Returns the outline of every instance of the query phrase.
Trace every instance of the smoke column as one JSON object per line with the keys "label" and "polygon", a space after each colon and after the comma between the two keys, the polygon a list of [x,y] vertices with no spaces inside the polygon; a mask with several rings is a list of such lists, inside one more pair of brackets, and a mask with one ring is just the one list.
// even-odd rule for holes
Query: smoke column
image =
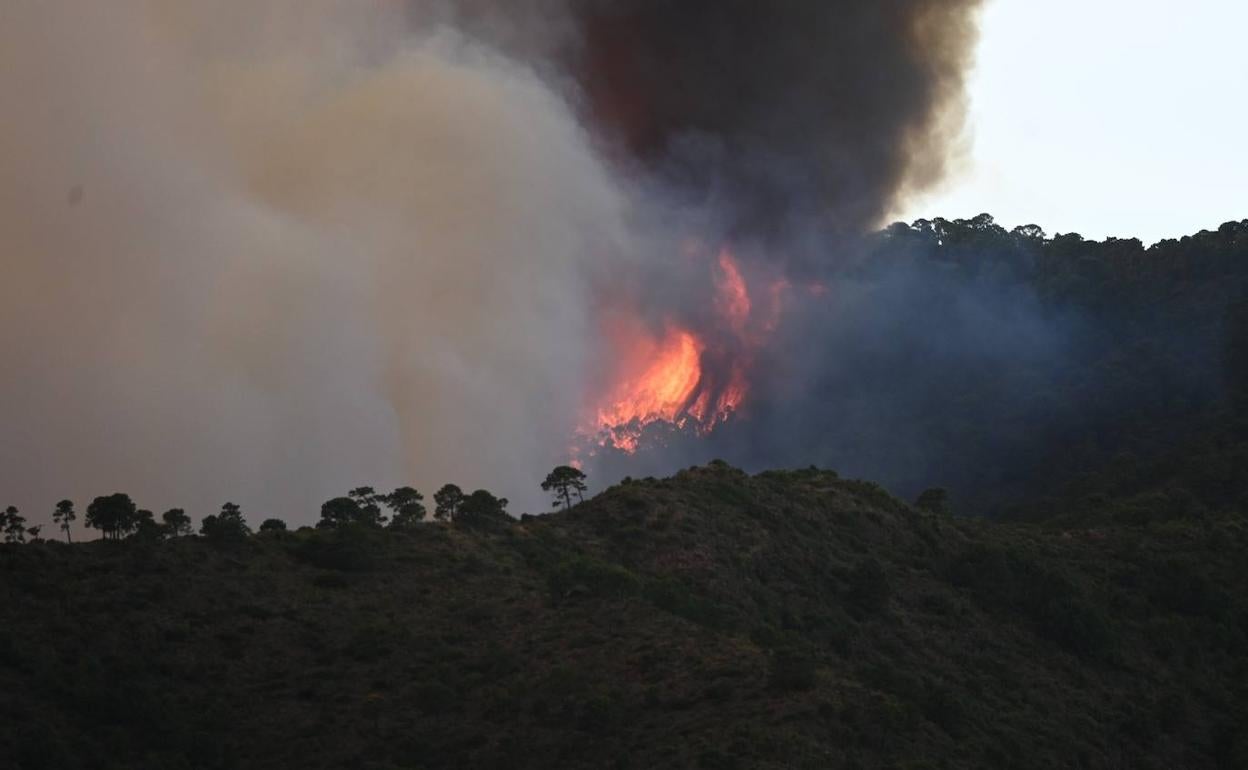
{"label": "smoke column", "polygon": [[[121,0],[104,4],[8,3],[0,11],[0,94],[10,106],[0,127],[0,352],[0,494],[37,522],[65,495],[84,505],[94,496],[122,489],[153,510],[181,504],[200,517],[233,498],[254,521],[271,514],[310,524],[319,502],[358,483],[487,486],[529,508],[543,471],[563,458],[584,389],[600,356],[591,315],[612,276],[658,272],[688,227],[773,234],[797,214],[842,232],[871,227],[899,196],[938,177],[958,117],[974,2],[943,1],[746,3],[543,0],[434,2],[263,0],[212,5]],[[645,300],[659,307],[681,302],[678,291]]]}
{"label": "smoke column", "polygon": [[826,227],[852,232],[875,226],[899,198],[941,178],[963,118],[963,78],[976,38],[977,0],[794,0],[766,3],[747,0],[518,0],[505,3],[470,1],[457,4],[457,23],[529,59],[545,60],[580,86],[582,107],[612,149],[662,175],[667,183],[712,204],[737,229],[773,230],[813,215]]}

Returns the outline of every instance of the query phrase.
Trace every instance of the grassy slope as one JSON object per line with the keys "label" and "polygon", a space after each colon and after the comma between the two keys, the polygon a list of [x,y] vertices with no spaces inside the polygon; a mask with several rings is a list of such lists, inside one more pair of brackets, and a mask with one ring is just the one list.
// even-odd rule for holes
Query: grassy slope
{"label": "grassy slope", "polygon": [[0,547],[0,756],[16,757],[18,767],[535,767],[1245,767],[1248,684],[1248,525],[1242,516],[1088,531],[954,520],[914,510],[873,486],[817,471],[747,475],[718,465],[616,487],[568,512],[486,532],[429,524],[412,533],[298,533],[221,546],[193,538],[171,542]]}

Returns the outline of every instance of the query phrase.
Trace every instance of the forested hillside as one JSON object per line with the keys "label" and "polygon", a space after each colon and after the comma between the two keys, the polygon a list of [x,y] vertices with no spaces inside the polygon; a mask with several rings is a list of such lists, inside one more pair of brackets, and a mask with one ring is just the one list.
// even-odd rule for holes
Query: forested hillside
{"label": "forested hillside", "polygon": [[[698,440],[750,465],[827,463],[852,473],[877,467],[890,490],[826,470],[743,472],[719,461],[665,478],[628,479],[580,503],[580,472],[563,466],[543,485],[566,511],[512,520],[501,497],[447,485],[434,494],[432,518],[410,486],[385,495],[365,486],[325,503],[316,530],[266,519],[255,534],[233,502],[196,526],[181,508],[156,517],[122,493],[97,498],[79,514],[106,539],[68,545],[58,530],[32,531],[15,507],[0,514],[5,539],[34,543],[0,545],[0,755],[16,768],[439,768],[448,767],[1241,768],[1248,766],[1248,471],[1248,220],[1146,249],[1136,240],[1094,242],[1026,227],[1007,232],[986,217],[891,226],[829,275],[811,267],[808,279],[863,287],[862,302],[879,310],[800,318],[801,345],[836,345],[835,365],[801,373],[765,359],[759,367],[806,389],[789,400],[760,398],[749,416]],[[68,499],[56,505],[55,525],[70,527],[77,513]]]}
{"label": "forested hillside", "polygon": [[1046,238],[1035,225],[1007,232],[985,216],[972,220],[919,222],[908,228],[895,227],[886,232],[875,258],[898,253],[940,264],[980,280],[1024,283],[1036,292],[1049,316],[1077,326],[1070,338],[1078,342],[1059,372],[1045,374],[1046,382],[1023,402],[1036,410],[1019,423],[990,424],[985,430],[1023,432],[1019,444],[1030,445],[1035,471],[1021,474],[1025,499],[1011,502],[1034,515],[1049,515],[1054,502],[1104,511],[1107,502],[1125,520],[1167,516],[1166,509],[1223,509],[1248,502],[1248,413],[1248,219],[1144,248],[1138,239],[1085,240],[1075,233]]}
{"label": "forested hillside", "polygon": [[771,374],[745,419],[712,438],[718,456],[752,469],[816,463],[874,480],[909,498],[931,485],[949,488],[956,511],[969,515],[1041,517],[1070,514],[1138,520],[1240,506],[1248,492],[1248,422],[1248,220],[1145,248],[1137,239],[1090,241],[1070,233],[1049,238],[1035,225],[1006,231],[985,214],[972,220],[936,220],[894,225],[834,260],[821,251],[792,269],[829,292],[799,305],[759,369]]}
{"label": "forested hillside", "polygon": [[630,480],[562,513],[539,518],[462,517],[390,531],[356,520],[321,529],[241,535],[0,546],[0,755],[14,768],[437,768],[450,767],[957,768],[1242,768],[1248,761],[1248,603],[1248,524],[1241,513],[1084,527],[959,520],[944,512],[939,494],[914,507],[869,484],[819,470],[746,474],[718,462],[665,479]]}

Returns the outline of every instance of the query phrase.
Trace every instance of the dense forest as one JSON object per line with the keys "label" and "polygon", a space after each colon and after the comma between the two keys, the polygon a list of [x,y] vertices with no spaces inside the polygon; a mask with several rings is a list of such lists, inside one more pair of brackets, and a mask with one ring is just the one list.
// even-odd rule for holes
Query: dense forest
{"label": "dense forest", "polygon": [[964,395],[981,410],[974,430],[987,437],[964,436],[953,439],[948,454],[957,456],[957,444],[990,444],[998,466],[980,474],[983,490],[967,489],[971,496],[1012,500],[1014,509],[1035,516],[1052,515],[1054,506],[1100,509],[1129,520],[1149,519],[1180,508],[1188,512],[1248,505],[1248,359],[1248,219],[1145,248],[1138,239],[1085,240],[1075,233],[1048,238],[1034,225],[1005,230],[985,214],[971,220],[918,222],[910,226],[895,225],[883,234],[871,260],[877,263],[889,258],[923,261],[957,272],[965,280],[1028,287],[1049,323],[1070,325],[1069,343],[1052,371],[1027,371],[1004,398],[970,382]]}
{"label": "dense forest", "polygon": [[[1020,249],[1016,262],[1029,267],[1025,277],[1053,311],[1082,319],[1080,343],[1051,391],[1035,397],[1053,404],[1074,404],[1064,419],[1049,420],[1043,411],[1024,428],[1038,436],[1034,477],[1020,487],[1031,499],[1019,506],[1037,516],[1053,514],[1054,492],[1079,509],[1117,501],[1113,514],[1129,521],[1145,520],[1175,511],[1223,510],[1248,503],[1248,412],[1248,220],[1178,240],[1165,240],[1145,250],[1137,239],[1090,242],[1069,234]],[[999,229],[987,224],[951,240],[953,262],[976,248],[978,231],[984,240],[983,255],[1004,247]],[[1016,243],[1028,237],[1029,229],[1010,235]]]}

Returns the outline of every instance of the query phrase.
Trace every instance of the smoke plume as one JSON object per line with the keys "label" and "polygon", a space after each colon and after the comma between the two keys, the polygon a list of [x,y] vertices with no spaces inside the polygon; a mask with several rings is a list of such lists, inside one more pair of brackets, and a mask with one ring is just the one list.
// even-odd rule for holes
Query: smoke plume
{"label": "smoke plume", "polygon": [[234,498],[254,520],[270,514],[309,524],[319,501],[360,483],[487,486],[528,506],[544,469],[564,459],[584,396],[604,362],[596,314],[607,291],[629,292],[654,319],[688,301],[679,278],[653,290],[683,238],[735,233],[777,243],[791,221],[848,233],[870,227],[906,192],[939,177],[958,119],[974,1],[915,0],[771,3],[554,0],[427,2],[263,0],[212,5],[119,0],[104,4],[10,3],[0,13],[0,94],[10,106],[0,127],[1,344],[6,366],[0,389],[0,495],[38,521],[57,499],[129,491],[145,507],[185,506],[199,516]]}
{"label": "smoke plume", "polygon": [[579,85],[582,112],[589,116],[610,149],[644,165],[696,200],[710,202],[734,228],[771,231],[813,215],[826,227],[853,232],[876,225],[898,198],[941,178],[963,115],[963,77],[976,36],[975,15],[979,0],[795,0],[768,4],[747,0],[523,0],[495,3],[477,1],[457,4],[459,23],[530,59],[541,60]]}

